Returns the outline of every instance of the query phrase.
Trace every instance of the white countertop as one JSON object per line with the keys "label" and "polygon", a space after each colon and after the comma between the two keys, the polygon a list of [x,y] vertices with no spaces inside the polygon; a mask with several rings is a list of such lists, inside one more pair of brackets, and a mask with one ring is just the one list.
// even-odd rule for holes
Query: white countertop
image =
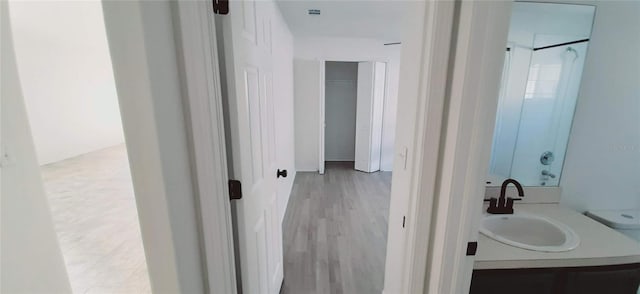
{"label": "white countertop", "polygon": [[516,204],[514,210],[545,216],[566,224],[578,234],[581,240],[580,245],[572,251],[553,253],[540,252],[523,249],[504,244],[479,234],[477,255],[475,261],[474,269],[540,268],[612,265],[634,263],[640,262],[640,243],[584,215],[572,210],[561,207],[557,204]]}

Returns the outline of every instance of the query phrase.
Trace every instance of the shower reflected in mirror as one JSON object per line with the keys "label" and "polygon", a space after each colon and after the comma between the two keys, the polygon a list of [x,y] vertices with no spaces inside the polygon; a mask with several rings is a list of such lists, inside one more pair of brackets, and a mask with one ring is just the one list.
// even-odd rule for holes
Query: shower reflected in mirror
{"label": "shower reflected in mirror", "polygon": [[487,185],[498,185],[508,178],[516,179],[525,186],[559,186],[565,154],[577,99],[595,11],[594,6],[527,2],[515,2],[513,7],[498,104],[489,174]]}

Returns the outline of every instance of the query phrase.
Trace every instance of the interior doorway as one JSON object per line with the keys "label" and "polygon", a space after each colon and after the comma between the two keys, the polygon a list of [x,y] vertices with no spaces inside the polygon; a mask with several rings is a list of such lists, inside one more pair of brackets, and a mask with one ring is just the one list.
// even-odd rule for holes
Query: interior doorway
{"label": "interior doorway", "polygon": [[109,48],[105,28],[101,1],[63,2],[31,2],[9,1],[9,18],[19,78],[31,134],[51,216],[73,293],[151,293],[151,289],[145,253],[142,241],[138,213],[126,146]]}
{"label": "interior doorway", "polygon": [[342,162],[346,165],[353,167],[355,161],[356,143],[356,129],[357,95],[358,62],[345,62],[327,61],[325,64],[325,119],[325,163],[336,162]]}
{"label": "interior doorway", "polygon": [[[324,117],[320,117],[322,126],[320,133],[320,142],[324,142],[324,147],[321,151],[324,164],[336,162],[341,162],[343,166],[351,164],[355,170],[366,172],[375,172],[381,170],[385,102],[387,91],[387,66],[386,62],[364,61],[359,62],[339,61],[324,61]],[[325,168],[320,168],[321,173]]]}

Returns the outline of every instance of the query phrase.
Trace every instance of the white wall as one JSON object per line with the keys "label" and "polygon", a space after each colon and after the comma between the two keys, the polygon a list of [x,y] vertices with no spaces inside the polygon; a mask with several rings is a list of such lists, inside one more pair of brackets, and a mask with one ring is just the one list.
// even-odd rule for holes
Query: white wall
{"label": "white wall", "polygon": [[11,11],[10,17],[13,29],[17,62],[27,109],[39,163],[47,164],[124,142],[117,97],[100,1],[90,1],[10,1]]}
{"label": "white wall", "polygon": [[[393,165],[397,102],[400,64],[400,45],[384,46],[385,40],[358,38],[310,37],[295,37],[294,42],[294,55],[296,59],[309,60],[344,61],[380,61],[387,62],[387,90],[384,109],[381,170],[390,171]],[[306,103],[310,105],[299,108],[296,105],[296,135],[300,134],[301,138],[297,138],[295,142],[308,142],[302,145],[296,144],[296,161],[301,163],[302,170],[318,170],[318,148],[312,149],[309,145],[313,144],[317,145],[319,135],[318,118],[314,112],[318,112],[318,90],[314,90],[312,83],[318,83],[307,80],[313,77],[311,71],[301,76],[295,75],[296,93],[296,104]],[[308,70],[312,70],[309,63]],[[298,89],[305,88],[298,93]],[[315,120],[311,123],[315,114]],[[315,91],[316,95],[310,92]]]}
{"label": "white wall", "polygon": [[273,52],[273,94],[276,113],[275,117],[276,137],[276,152],[278,168],[287,170],[288,174],[287,178],[278,178],[278,201],[281,220],[283,220],[293,185],[296,171],[295,162],[294,105],[294,94],[293,37],[277,6],[273,2],[274,15],[272,19],[273,44],[278,46]]}
{"label": "white wall", "polygon": [[325,161],[355,161],[356,112],[357,84],[358,72],[358,63],[352,62],[325,62],[325,121],[326,125],[325,130]]}
{"label": "white wall", "polygon": [[592,35],[585,63],[583,76],[561,182],[563,190],[561,203],[581,211],[595,209],[640,208],[640,137],[640,59],[638,53],[640,49],[640,1],[603,1],[597,2],[596,14]]}
{"label": "white wall", "polygon": [[7,11],[7,2],[0,3],[1,55],[2,64],[0,104],[1,112],[1,124],[0,144],[3,156],[0,181],[1,185],[1,244],[0,293],[71,293],[70,287],[64,263],[55,232],[49,207],[44,191],[29,127],[18,76],[13,49]]}
{"label": "white wall", "polygon": [[319,109],[320,81],[320,62],[313,60],[306,60],[294,59],[294,100],[295,110],[294,114],[295,136],[295,166],[297,171],[318,171],[319,156],[318,152],[319,130]]}

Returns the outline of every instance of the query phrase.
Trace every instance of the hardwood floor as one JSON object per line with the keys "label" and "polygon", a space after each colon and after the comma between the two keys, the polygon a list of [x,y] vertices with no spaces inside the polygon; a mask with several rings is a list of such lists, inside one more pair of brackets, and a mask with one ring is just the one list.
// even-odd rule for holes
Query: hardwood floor
{"label": "hardwood floor", "polygon": [[353,163],[327,163],[325,175],[298,172],[283,224],[284,246],[284,282],[281,293],[346,293],[350,294],[367,293],[381,293],[383,286],[390,192],[391,172],[366,173],[353,170]]}

